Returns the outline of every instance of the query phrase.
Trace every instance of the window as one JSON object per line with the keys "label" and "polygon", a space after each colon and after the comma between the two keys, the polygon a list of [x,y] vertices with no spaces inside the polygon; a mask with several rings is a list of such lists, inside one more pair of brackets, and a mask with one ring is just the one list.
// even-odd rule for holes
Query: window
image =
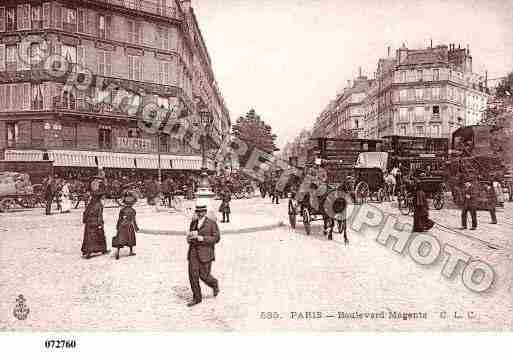
{"label": "window", "polygon": [[74,46],[64,45],[64,43],[61,47],[61,54],[64,59],[66,59],[67,63],[71,66],[71,70],[76,73],[77,55],[77,48]]}
{"label": "window", "polygon": [[109,16],[99,15],[98,20],[98,36],[101,38],[105,39],[109,39],[110,37],[111,23],[111,17]]}
{"label": "window", "polygon": [[407,90],[405,89],[401,89],[400,92],[400,101],[405,101],[407,98]]}
{"label": "window", "polygon": [[423,136],[424,134],[424,126],[416,126],[416,135],[419,136]]}
{"label": "window", "polygon": [[6,31],[16,31],[16,16],[17,12],[15,7],[11,7],[6,9]]}
{"label": "window", "polygon": [[31,108],[33,110],[42,110],[43,108],[43,93],[42,84],[32,84]]}
{"label": "window", "polygon": [[141,42],[140,39],[140,26],[139,22],[131,20],[127,20],[128,28],[128,42],[136,44],[138,44]]}
{"label": "window", "polygon": [[169,148],[169,139],[170,135],[165,133],[161,133],[159,134],[160,136],[159,140],[160,144],[160,152],[168,152]]}
{"label": "window", "polygon": [[42,147],[44,144],[44,125],[42,120],[35,120],[31,121],[31,145],[35,147]]}
{"label": "window", "polygon": [[408,113],[408,109],[405,107],[401,107],[399,110],[399,117],[401,121],[406,121],[407,119]]}
{"label": "window", "polygon": [[42,7],[40,6],[32,6],[31,13],[31,19],[32,29],[41,29],[43,28],[42,15]]}
{"label": "window", "polygon": [[432,91],[432,98],[435,99],[439,99],[440,97],[440,88],[438,87],[434,87]]}
{"label": "window", "polygon": [[403,136],[406,136],[407,132],[407,128],[406,125],[401,125],[399,130],[399,134]]}
{"label": "window", "polygon": [[424,119],[424,112],[425,112],[423,107],[418,106],[418,107],[415,108],[415,120],[418,121],[423,121]]}
{"label": "window", "polygon": [[415,90],[415,94],[416,100],[422,100],[423,98],[423,89],[421,88]]}
{"label": "window", "polygon": [[63,29],[66,31],[72,32],[76,32],[77,30],[77,14],[76,9],[75,9],[64,7],[62,12],[63,16]]}
{"label": "window", "polygon": [[72,110],[76,109],[76,100],[74,94],[70,91],[64,91],[62,94],[62,107],[66,109],[70,109]]}
{"label": "window", "polygon": [[11,46],[6,46],[6,59],[5,63],[6,67],[6,71],[16,71],[17,69],[17,46],[15,45],[9,45]]}
{"label": "window", "polygon": [[159,61],[159,77],[158,81],[160,84],[164,84],[166,85],[170,84],[170,80],[171,64],[168,62],[161,61],[160,63]]}
{"label": "window", "polygon": [[409,108],[408,109],[408,121],[411,122],[414,120],[414,109],[415,108],[411,107]]}
{"label": "window", "polygon": [[99,128],[99,145],[100,149],[111,149],[112,147],[112,130],[110,126],[100,125]]}
{"label": "window", "polygon": [[452,86],[448,86],[448,100],[453,100],[454,98],[454,90]]}
{"label": "window", "polygon": [[128,56],[128,68],[129,78],[130,80],[141,81],[142,79],[142,60],[140,57],[136,56]]}
{"label": "window", "polygon": [[86,28],[88,13],[86,9],[79,8],[77,11],[77,32],[83,33],[87,33]]}
{"label": "window", "polygon": [[433,80],[435,81],[439,81],[440,77],[440,73],[439,69],[433,69]]}
{"label": "window", "polygon": [[142,9],[142,4],[141,0],[126,0],[127,6],[130,8],[140,10]]}
{"label": "window", "polygon": [[409,101],[413,101],[414,99],[415,94],[415,90],[413,89],[408,89],[408,99]]}
{"label": "window", "polygon": [[72,122],[67,122],[69,123],[64,122],[62,128],[62,133],[61,131],[63,141],[63,145],[65,148],[69,148],[76,147],[77,131],[77,124]]}
{"label": "window", "polygon": [[18,124],[15,122],[7,122],[6,125],[7,147],[15,147],[17,142],[19,141],[19,135]]}
{"label": "window", "polygon": [[423,79],[423,70],[418,70],[417,73],[417,81],[422,81]]}
{"label": "window", "polygon": [[432,136],[435,137],[440,137],[441,134],[440,129],[440,125],[432,125]]}
{"label": "window", "polygon": [[5,7],[0,7],[0,32],[4,32],[6,31],[6,27],[5,16],[6,16],[5,9],[6,11]]}
{"label": "window", "polygon": [[30,30],[31,23],[31,19],[30,4],[24,4],[22,5],[18,5],[17,8],[17,19],[16,17],[17,25],[17,30]]}
{"label": "window", "polygon": [[31,67],[35,67],[40,64],[40,63],[43,59],[43,55],[39,43],[32,43],[30,46],[30,57]]}
{"label": "window", "polygon": [[105,51],[99,50],[98,53],[98,74],[104,76],[111,76],[112,74],[112,55],[110,51]]}
{"label": "window", "polygon": [[171,48],[170,43],[170,39],[169,32],[167,28],[163,28],[159,27],[158,30],[159,41],[159,45],[161,49],[168,50]]}

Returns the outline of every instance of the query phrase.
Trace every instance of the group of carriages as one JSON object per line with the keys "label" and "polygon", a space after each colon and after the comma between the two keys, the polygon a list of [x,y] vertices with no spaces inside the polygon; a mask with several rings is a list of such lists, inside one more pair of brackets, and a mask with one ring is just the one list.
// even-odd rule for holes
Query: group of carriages
{"label": "group of carriages", "polygon": [[[311,223],[316,220],[324,220],[324,231],[331,239],[332,228],[337,225],[339,232],[345,232],[344,198],[352,200],[356,205],[372,201],[381,202],[396,198],[398,210],[404,215],[413,214],[415,189],[422,189],[431,202],[434,209],[441,210],[446,204],[449,196],[457,207],[463,204],[463,188],[465,182],[473,182],[478,186],[482,208],[487,208],[488,197],[485,187],[490,186],[499,187],[498,196],[506,192],[511,202],[513,198],[513,175],[504,162],[500,147],[501,141],[490,141],[494,129],[487,126],[470,126],[461,128],[453,134],[451,149],[447,138],[439,138],[400,136],[388,136],[380,140],[315,138],[309,152],[313,155],[304,168],[297,171],[303,181],[308,174],[316,174],[316,186],[325,186],[325,190],[313,202],[310,197],[317,191],[295,185],[288,207],[290,227],[295,228],[299,218],[303,223],[306,233],[311,234]],[[325,201],[334,192],[338,192],[341,200],[331,214],[326,213]]]}

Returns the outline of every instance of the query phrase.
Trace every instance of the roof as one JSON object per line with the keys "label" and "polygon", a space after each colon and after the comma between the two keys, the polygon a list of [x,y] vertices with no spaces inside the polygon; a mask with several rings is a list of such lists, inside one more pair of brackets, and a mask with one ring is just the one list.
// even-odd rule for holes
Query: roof
{"label": "roof", "polygon": [[447,61],[446,51],[445,53],[442,48],[435,48],[433,49],[429,49],[417,50],[408,50],[406,59],[400,65],[414,65],[436,63],[443,62]]}

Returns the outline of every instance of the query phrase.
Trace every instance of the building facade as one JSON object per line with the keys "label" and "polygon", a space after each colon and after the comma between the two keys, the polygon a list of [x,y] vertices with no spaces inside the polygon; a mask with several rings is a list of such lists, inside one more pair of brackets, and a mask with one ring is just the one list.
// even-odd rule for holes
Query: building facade
{"label": "building facade", "polygon": [[362,76],[361,69],[359,75],[352,83],[348,82],[348,84],[342,91],[337,94],[335,100],[331,101],[318,117],[314,125],[314,135],[318,137],[335,137],[337,138],[358,136],[363,130],[364,108],[364,99],[371,83],[365,76]]}
{"label": "building facade", "polygon": [[153,103],[165,123],[170,112],[182,116],[206,113],[211,120],[210,132],[211,156],[231,127],[229,113],[213,73],[211,61],[190,1],[166,0],[62,0],[58,1],[8,0],[0,3],[0,159],[13,160],[54,160],[54,166],[65,168],[143,169],[152,170],[157,168],[160,153],[160,167],[165,170],[198,170],[201,166],[200,152],[178,136],[148,131],[141,124],[146,104]]}
{"label": "building facade", "polygon": [[451,44],[423,49],[409,49],[404,46],[397,50],[395,56],[379,60],[375,75],[364,102],[364,138],[380,138],[386,135],[396,135],[442,137],[449,137],[458,127],[478,123],[484,115],[489,95],[485,78],[472,72],[472,59],[469,48],[464,49]]}

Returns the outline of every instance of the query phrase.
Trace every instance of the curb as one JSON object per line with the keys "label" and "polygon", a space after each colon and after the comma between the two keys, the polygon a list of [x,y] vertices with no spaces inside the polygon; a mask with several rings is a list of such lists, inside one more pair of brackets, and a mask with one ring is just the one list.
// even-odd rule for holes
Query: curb
{"label": "curb", "polygon": [[[270,230],[284,226],[283,220],[273,224],[264,226],[250,227],[247,228],[222,230],[221,233],[222,235],[231,234],[239,234],[252,233],[262,231],[266,231]],[[163,230],[155,230],[145,229],[141,228],[138,233],[146,234],[163,235],[186,235],[187,231]]]}

